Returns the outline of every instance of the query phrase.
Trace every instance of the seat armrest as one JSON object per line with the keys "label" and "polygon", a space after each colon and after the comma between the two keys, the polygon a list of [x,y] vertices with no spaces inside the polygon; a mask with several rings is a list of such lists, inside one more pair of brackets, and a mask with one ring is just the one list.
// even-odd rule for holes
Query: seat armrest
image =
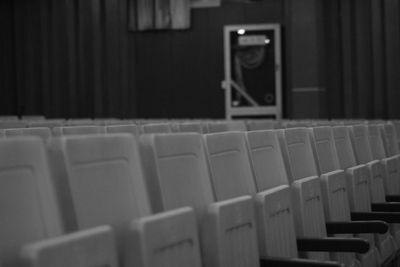
{"label": "seat armrest", "polygon": [[382,234],[386,233],[389,229],[389,227],[387,223],[383,221],[354,221],[350,222],[327,222],[326,224],[327,234],[344,234],[349,233],[353,234],[370,233],[377,233]]}
{"label": "seat armrest", "polygon": [[278,266],[283,267],[344,267],[344,265],[337,262],[329,261],[321,261],[306,259],[302,259],[298,258],[292,259],[276,257],[268,257],[260,260],[260,267]]}
{"label": "seat armrest", "polygon": [[383,221],[387,223],[400,223],[400,212],[351,212],[351,220],[354,221],[378,220],[379,220]]}
{"label": "seat armrest", "polygon": [[386,212],[400,212],[400,203],[396,202],[385,202],[381,203],[372,203],[371,206],[372,211],[381,212],[379,211]]}
{"label": "seat armrest", "polygon": [[369,251],[370,247],[369,242],[363,239],[359,238],[344,238],[329,237],[325,238],[297,238],[298,251],[309,251],[332,252],[346,252],[365,253]]}

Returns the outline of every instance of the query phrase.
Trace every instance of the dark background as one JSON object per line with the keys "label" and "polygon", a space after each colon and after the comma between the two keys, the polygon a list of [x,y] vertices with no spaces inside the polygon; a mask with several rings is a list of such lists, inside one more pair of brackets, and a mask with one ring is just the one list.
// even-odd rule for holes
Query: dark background
{"label": "dark background", "polygon": [[284,115],[291,118],[351,118],[400,118],[400,107],[397,103],[400,99],[400,41],[399,0],[266,0],[253,3],[224,2],[221,8],[193,9],[191,30],[181,31],[157,31],[136,33],[127,31],[127,0],[0,0],[0,114],[43,114],[49,117],[82,117],[207,118],[224,117],[224,101],[220,83],[223,78],[223,26],[227,24],[281,23],[283,32]]}

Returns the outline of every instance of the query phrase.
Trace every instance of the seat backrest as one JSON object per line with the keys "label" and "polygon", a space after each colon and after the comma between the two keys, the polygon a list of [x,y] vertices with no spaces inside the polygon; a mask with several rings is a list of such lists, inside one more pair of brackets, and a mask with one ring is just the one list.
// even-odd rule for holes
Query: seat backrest
{"label": "seat backrest", "polygon": [[50,149],[52,164],[53,176],[56,181],[60,202],[63,206],[63,218],[69,230],[83,229],[106,224],[114,225],[118,229],[131,220],[150,214],[150,208],[147,193],[140,163],[138,148],[134,137],[129,134],[111,134],[107,135],[83,135],[67,136],[53,140]]}
{"label": "seat backrest", "polygon": [[184,206],[190,206],[194,208],[199,222],[202,247],[202,257],[205,266],[258,266],[258,252],[253,209],[254,204],[250,196],[232,199],[221,202],[213,203],[214,199],[210,178],[204,151],[204,143],[201,135],[194,133],[177,133],[175,134],[165,134],[145,135],[141,136],[141,152],[151,200],[155,211],[171,209]]}
{"label": "seat backrest", "polygon": [[227,121],[209,122],[208,125],[209,133],[215,133],[231,131],[246,131],[247,129],[245,124],[244,121],[240,121],[230,120],[232,121]]}
{"label": "seat backrest", "polygon": [[166,134],[144,135],[140,137],[141,156],[148,186],[150,198],[154,212],[158,212],[186,206],[192,206],[200,216],[205,212],[205,207],[214,201],[211,182],[204,152],[203,142],[200,134],[190,133],[184,134]]}
{"label": "seat backrest", "polygon": [[251,166],[247,151],[247,147],[244,132],[224,132],[218,133],[204,135],[206,146],[207,157],[209,162],[211,177],[214,187],[217,200],[223,200],[244,195],[254,195],[256,192],[256,188]]}
{"label": "seat backrest", "polygon": [[83,126],[94,125],[94,120],[87,118],[81,118],[77,119],[77,118],[75,119],[70,119],[65,122],[65,125],[70,126]]}
{"label": "seat backrest", "polygon": [[21,257],[26,266],[37,267],[52,267],[56,266],[61,267],[80,267],[95,266],[118,267],[117,255],[114,234],[111,228],[107,226],[102,226],[61,236],[55,237],[45,240],[25,245],[22,250]]}
{"label": "seat backrest", "polygon": [[52,129],[52,128],[57,127],[62,127],[64,124],[64,120],[60,119],[53,119],[51,120],[31,121],[28,122],[30,128],[40,128],[44,127]]}
{"label": "seat backrest", "polygon": [[246,133],[249,154],[257,188],[259,193],[255,196],[257,217],[259,229],[259,243],[261,256],[297,257],[297,251],[294,219],[290,188],[288,184],[288,180],[282,156],[276,131],[270,130],[252,131]]}
{"label": "seat backrest", "polygon": [[246,123],[248,132],[249,131],[266,130],[270,130],[275,129],[277,122],[273,120],[248,120]]}
{"label": "seat backrest", "polygon": [[277,132],[273,130],[267,130],[263,131],[257,131],[247,132],[246,134],[249,152],[253,169],[255,180],[258,191],[262,191],[274,188],[275,187],[289,184],[288,178],[283,159],[282,154],[277,135]]}
{"label": "seat backrest", "polygon": [[380,127],[384,127],[382,125],[378,124],[372,124],[368,125],[368,136],[372,154],[373,159],[376,160],[380,160],[386,157],[386,154],[384,146],[383,139],[381,134]]}
{"label": "seat backrest", "polygon": [[152,124],[146,124],[142,126],[143,133],[148,134],[154,133],[152,134],[161,133],[171,133],[171,128],[169,123],[156,123]]}
{"label": "seat backrest", "polygon": [[368,129],[366,125],[363,125],[359,124],[357,125],[349,126],[350,131],[350,135],[357,162],[360,164],[365,164],[371,162],[373,159],[372,153],[370,145],[368,138]]}
{"label": "seat backrest", "polygon": [[105,128],[102,126],[88,125],[85,125],[81,126],[75,126],[57,127],[53,128],[53,132],[54,136],[78,135],[98,134],[105,133]]}
{"label": "seat backrest", "polygon": [[339,167],[342,169],[346,169],[357,165],[357,163],[354,152],[350,137],[349,128],[346,126],[334,126],[332,128],[334,141],[337,154],[339,163]]}
{"label": "seat backrest", "polygon": [[[291,184],[293,196],[293,204],[294,208],[296,232],[298,236],[307,237],[325,237],[326,233],[324,212],[320,182],[316,165],[309,137],[309,130],[306,128],[289,128],[284,130],[278,131],[278,135],[280,140],[281,149],[284,150],[283,155],[287,168],[290,168],[292,175]],[[324,260],[329,258],[327,253],[313,253],[307,253],[309,258]]]}
{"label": "seat backrest", "polygon": [[393,156],[399,154],[399,150],[397,138],[395,130],[393,123],[389,122],[385,124],[384,124],[381,130],[383,134],[383,138],[385,147],[386,154],[389,156]]}
{"label": "seat backrest", "polygon": [[22,120],[1,120],[0,123],[0,129],[8,129],[19,128],[23,128],[27,127],[27,122]]}
{"label": "seat backrest", "polygon": [[[309,137],[309,132],[307,128],[290,128],[283,131],[284,143],[286,147],[287,155],[287,161],[291,168],[292,181],[293,181],[313,176],[318,176],[317,166],[315,162],[313,153]],[[285,156],[285,153],[282,154]]]}
{"label": "seat backrest", "polygon": [[112,125],[106,126],[106,132],[109,133],[127,133],[131,134],[135,136],[139,136],[140,132],[140,130],[138,126],[134,124],[129,124],[127,125]]}
{"label": "seat backrest", "polygon": [[183,123],[179,123],[178,126],[179,132],[191,132],[203,134],[204,133],[204,129],[202,124],[200,123],[202,122],[185,122]]}
{"label": "seat backrest", "polygon": [[6,129],[5,131],[5,135],[9,137],[14,136],[36,136],[40,137],[43,141],[47,142],[51,137],[52,136],[51,131],[49,128],[42,127],[40,128],[24,128],[10,129]]}
{"label": "seat backrest", "polygon": [[56,236],[62,233],[63,229],[53,186],[50,176],[43,142],[37,137],[16,137],[14,138],[0,139],[0,218],[1,223],[0,232],[0,263],[5,267],[21,266],[15,262],[20,246],[27,242],[31,242],[50,237]]}
{"label": "seat backrest", "polygon": [[201,267],[201,260],[196,218],[193,209],[186,207],[141,218],[133,222],[130,227],[129,238],[129,245],[126,247],[137,248],[139,253],[134,254],[132,251],[127,251],[126,255],[132,259],[126,262],[133,262],[130,266],[145,267],[154,267],[169,266],[184,267],[188,266]]}
{"label": "seat backrest", "polygon": [[339,160],[338,160],[331,127],[327,126],[323,126],[321,127],[311,128],[310,131],[311,138],[311,142],[318,167],[319,167],[320,174],[331,172],[341,169],[339,167]]}

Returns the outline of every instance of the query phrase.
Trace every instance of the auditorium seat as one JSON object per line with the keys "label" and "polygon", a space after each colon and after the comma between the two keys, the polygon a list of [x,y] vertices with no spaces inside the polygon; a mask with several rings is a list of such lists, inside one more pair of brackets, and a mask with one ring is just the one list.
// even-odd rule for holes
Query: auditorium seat
{"label": "auditorium seat", "polygon": [[27,127],[27,123],[26,121],[18,120],[0,120],[0,129],[4,129],[19,128],[23,128]]}
{"label": "auditorium seat", "polygon": [[273,120],[266,120],[261,119],[257,120],[247,120],[246,122],[247,130],[249,131],[264,130],[268,130],[275,129],[276,127],[277,121]]}
{"label": "auditorium seat", "polygon": [[[310,236],[323,237],[327,235],[326,221],[331,224],[330,218],[332,221],[349,222],[349,217],[346,221],[345,216],[349,214],[348,202],[346,192],[343,191],[346,187],[344,178],[337,174],[337,172],[333,172],[319,176],[318,168],[315,161],[309,136],[309,130],[306,128],[292,128],[278,131],[281,147],[286,164],[286,168],[291,170],[290,172],[292,176],[290,180],[292,184],[296,226],[297,226],[297,233],[303,236]],[[331,256],[349,266],[356,266],[355,255],[347,253],[336,253]],[[328,255],[321,255],[314,255],[317,257],[328,257]],[[341,188],[337,192],[332,188]],[[343,237],[350,237],[348,234]]]}
{"label": "auditorium seat", "polygon": [[150,123],[152,124],[148,124],[142,125],[142,132],[146,134],[149,134],[154,133],[152,134],[161,133],[171,133],[171,128],[169,123]]}
{"label": "auditorium seat", "polygon": [[[256,201],[256,211],[259,233],[260,244],[264,251],[260,251],[261,256],[265,257],[272,256],[289,257],[290,258],[297,257],[297,251],[295,231],[292,214],[293,210],[290,201],[290,189],[281,180],[281,187],[278,180],[282,176],[273,178],[277,185],[270,190],[261,191],[257,193],[256,187],[248,154],[244,132],[230,132],[228,133],[218,133],[205,135],[208,159],[209,159],[211,176],[216,194],[217,198],[220,200],[243,195],[253,195]],[[321,251],[321,246],[316,249],[315,245],[312,249]],[[338,244],[336,249],[341,250],[340,245]],[[326,257],[319,260],[327,260],[330,258]],[[266,172],[263,177],[269,176]],[[306,235],[305,237],[316,237]],[[274,252],[272,255],[267,252]],[[268,181],[263,181],[265,185]]]}
{"label": "auditorium seat", "polygon": [[98,134],[100,134],[105,133],[105,129],[104,126],[87,125],[83,125],[81,126],[71,126],[57,127],[53,128],[53,135],[55,136],[76,135]]}
{"label": "auditorium seat", "polygon": [[385,151],[385,147],[383,141],[383,137],[380,129],[384,126],[379,124],[375,124],[373,125],[368,125],[368,134],[372,155],[373,160],[379,160],[383,166],[383,170],[385,190],[386,195],[400,195],[400,180],[398,166],[398,158],[395,156],[387,156]]}
{"label": "auditorium seat", "polygon": [[178,125],[179,132],[186,133],[190,132],[203,134],[207,132],[204,131],[204,128],[201,122],[184,122],[176,124]]}
{"label": "auditorium seat", "polygon": [[400,120],[392,120],[392,122],[395,128],[395,131],[398,143],[397,147],[400,149]]}
{"label": "auditorium seat", "polygon": [[397,146],[398,142],[397,138],[396,131],[392,122],[387,122],[389,123],[385,123],[381,129],[383,133],[383,137],[385,148],[386,154],[389,156],[400,156],[399,153],[399,147]]}
{"label": "auditorium seat", "polygon": [[0,137],[4,137],[5,135],[4,130],[2,129],[0,129]]}
{"label": "auditorium seat", "polygon": [[215,203],[201,135],[194,133],[183,133],[181,134],[169,134],[147,135],[141,136],[141,153],[152,206],[155,212],[177,208],[184,206],[190,206],[195,209],[199,223],[200,231],[200,239],[204,266],[230,266],[235,267],[258,266],[258,252],[254,222],[253,203],[251,197],[246,196]]}
{"label": "auditorium seat", "polygon": [[[349,187],[350,206],[352,211],[363,213],[370,213],[372,204],[374,201],[371,190],[371,176],[368,167],[364,164],[358,164],[355,155],[351,139],[350,126],[336,126],[332,128],[333,132],[334,140],[340,168],[346,171],[347,180],[352,182],[348,183]],[[394,249],[393,243],[394,243],[393,237],[388,234],[383,235],[378,235],[376,239],[376,244],[380,252],[382,261],[388,260],[393,255]],[[385,220],[379,216],[376,217],[379,219]]]}
{"label": "auditorium seat", "polygon": [[72,233],[67,235],[59,236],[36,242],[25,245],[21,251],[21,255],[22,261],[26,267],[78,267],[97,266],[118,267],[116,248],[113,230],[107,226],[100,226],[98,227]]}
{"label": "auditorium seat", "polygon": [[201,257],[199,244],[196,218],[193,209],[186,207],[165,212],[137,219],[130,226],[128,242],[128,247],[134,248],[138,248],[139,253],[134,254],[130,254],[132,258],[129,262],[133,264],[129,266],[148,267],[177,266],[178,267],[201,267]]}
{"label": "auditorium seat", "polygon": [[21,120],[30,121],[39,121],[47,119],[44,117],[46,116],[38,115],[23,115],[25,116],[21,116]]}
{"label": "auditorium seat", "polygon": [[61,127],[63,126],[65,121],[61,119],[52,119],[48,120],[34,121],[29,121],[28,123],[28,127],[33,128],[37,128],[46,127],[51,129],[57,127]]}
{"label": "auditorium seat", "polygon": [[246,126],[244,121],[236,120],[231,120],[227,121],[223,121],[209,122],[207,123],[208,127],[208,133],[228,132],[229,131],[247,131]]}
{"label": "auditorium seat", "polygon": [[17,267],[21,266],[18,260],[19,250],[23,244],[61,235],[63,231],[62,224],[48,168],[44,146],[42,141],[36,137],[22,137],[17,138],[0,139],[0,215],[1,219],[0,236],[0,264],[4,267]]}
{"label": "auditorium seat", "polygon": [[[67,229],[71,231],[93,227],[106,224],[112,226],[116,233],[120,259],[123,267],[134,266],[147,267],[149,261],[158,262],[159,266],[170,266],[185,267],[187,262],[197,267],[197,258],[188,259],[188,255],[196,255],[195,251],[198,247],[195,237],[196,233],[191,214],[187,209],[161,214],[152,215],[148,196],[142,172],[138,149],[134,136],[130,134],[110,134],[108,135],[77,135],[54,139],[49,152],[58,195],[63,209],[63,218]],[[181,228],[182,232],[172,231],[174,227]],[[139,243],[136,239],[138,234],[141,239]],[[137,262],[138,258],[142,259],[141,265]],[[167,228],[171,228],[171,231],[163,231]],[[136,222],[135,219],[142,219],[142,221]],[[143,216],[151,216],[144,220]],[[187,242],[194,245],[188,247]],[[187,254],[190,250],[192,254]]]}
{"label": "auditorium seat", "polygon": [[79,126],[94,125],[94,121],[92,119],[88,118],[76,118],[74,119],[69,119],[65,122],[65,126]]}
{"label": "auditorium seat", "polygon": [[[348,181],[346,181],[346,173],[340,169],[331,127],[327,126],[323,127],[317,127],[309,129],[311,141],[315,159],[319,172],[324,202],[325,217],[327,221],[335,221],[350,222],[351,220],[350,196],[349,192],[356,182],[351,179],[355,178],[351,176],[347,177]],[[363,233],[359,237],[364,238],[370,242],[371,248],[370,254],[357,255],[363,266],[377,266],[380,260],[380,257],[376,248],[375,249],[374,235]]]}
{"label": "auditorium seat", "polygon": [[5,134],[5,136],[9,137],[14,136],[37,136],[41,138],[44,142],[47,142],[52,136],[50,128],[40,127],[38,128],[24,128],[10,129],[6,129],[4,130]]}
{"label": "auditorium seat", "polygon": [[0,121],[7,120],[17,120],[19,119],[18,116],[10,115],[1,115],[0,117]]}
{"label": "auditorium seat", "polygon": [[106,132],[109,133],[127,133],[131,134],[135,136],[139,136],[140,132],[140,130],[138,126],[134,124],[127,124],[125,125],[114,125],[106,126]]}

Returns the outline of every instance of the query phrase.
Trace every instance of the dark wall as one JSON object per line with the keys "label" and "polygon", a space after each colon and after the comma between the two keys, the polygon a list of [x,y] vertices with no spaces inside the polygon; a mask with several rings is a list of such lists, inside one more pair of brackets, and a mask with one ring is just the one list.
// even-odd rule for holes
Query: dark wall
{"label": "dark wall", "polygon": [[127,21],[126,0],[90,0],[86,1],[72,0],[2,0],[1,5],[1,29],[3,34],[0,50],[2,57],[0,61],[1,79],[1,91],[6,93],[7,98],[1,97],[0,114],[43,114],[49,117],[101,117],[105,116],[124,117],[133,116],[137,113],[135,91],[133,37],[127,33]]}
{"label": "dark wall", "polygon": [[283,23],[284,17],[284,2],[280,0],[270,0],[252,4],[224,3],[221,8],[198,9],[192,10],[192,25],[190,30],[184,31],[175,31],[144,33],[135,34],[136,44],[136,69],[138,100],[138,116],[143,117],[179,117],[183,118],[196,117],[224,117],[224,92],[221,88],[221,82],[224,78],[223,37],[223,26],[229,24],[264,23]]}
{"label": "dark wall", "polygon": [[283,31],[284,93],[284,113],[287,117],[302,118],[333,117],[400,118],[400,106],[396,103],[400,97],[400,77],[398,73],[400,61],[400,13],[399,0],[266,0],[248,4],[237,1],[223,1],[222,7],[192,10],[191,29],[183,31],[157,31],[134,33],[127,30],[127,0],[1,0],[0,5],[0,28],[1,32],[0,51],[0,114],[43,114],[49,117],[160,117],[180,118],[224,116],[224,93],[220,86],[223,75],[223,26],[227,24],[281,23]]}
{"label": "dark wall", "polygon": [[330,117],[381,118],[400,118],[400,108],[398,104],[400,97],[400,77],[398,73],[400,61],[399,49],[400,45],[400,24],[399,20],[400,8],[398,0],[331,0],[326,2],[324,13],[325,17],[325,24],[327,55],[325,67],[327,71],[327,82],[328,112]]}

